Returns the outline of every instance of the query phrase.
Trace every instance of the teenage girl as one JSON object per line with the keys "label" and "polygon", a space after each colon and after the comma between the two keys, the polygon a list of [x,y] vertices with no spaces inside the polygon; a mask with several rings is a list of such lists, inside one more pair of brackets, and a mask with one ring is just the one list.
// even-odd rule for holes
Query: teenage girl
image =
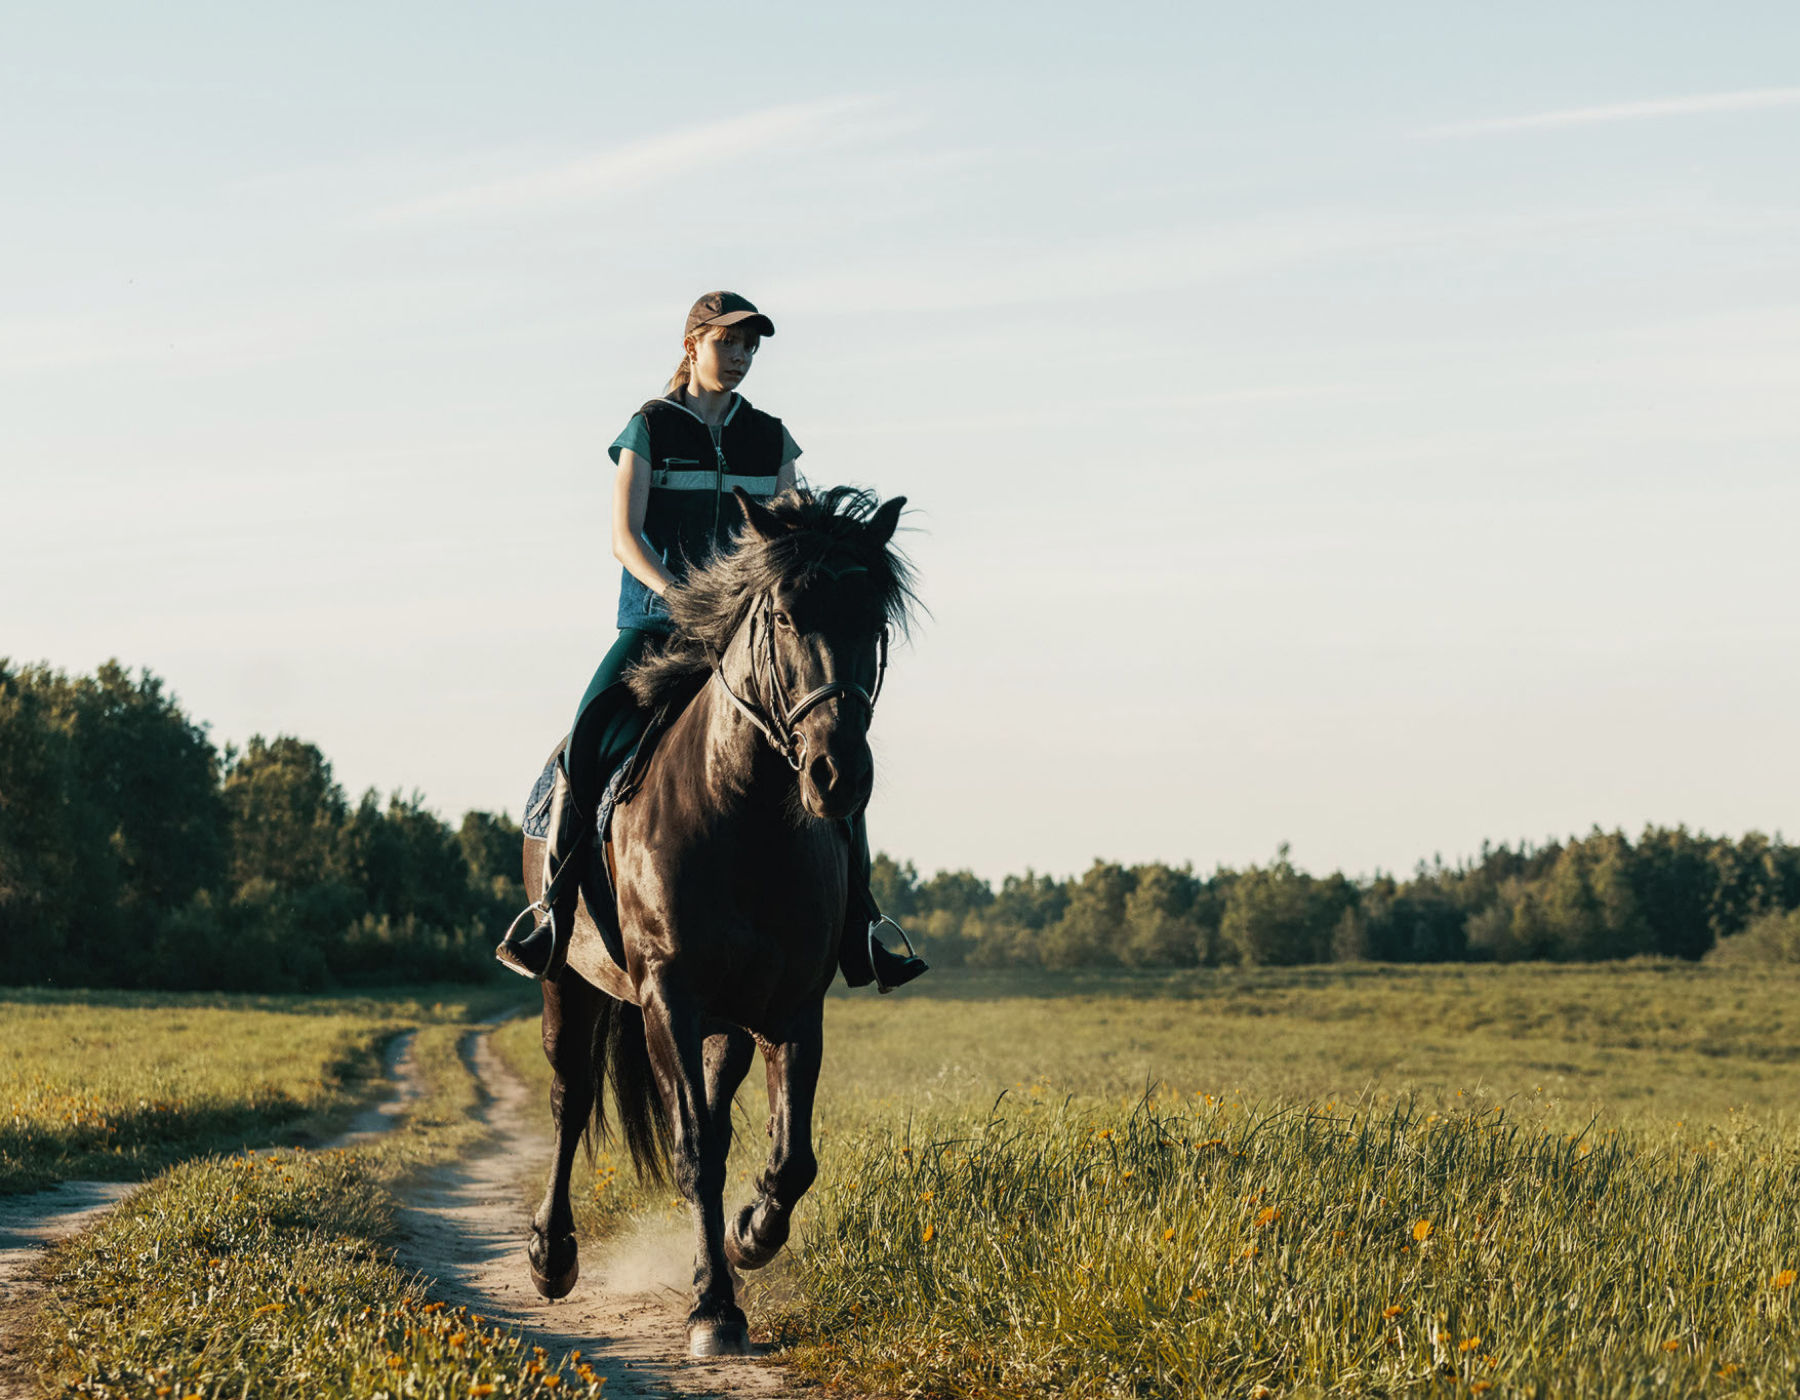
{"label": "teenage girl", "polygon": [[[624,679],[631,666],[673,628],[660,597],[688,568],[728,544],[741,515],[730,495],[735,487],[762,501],[794,486],[799,448],[780,420],[754,408],[736,392],[774,323],[745,298],[729,291],[702,296],[688,313],[682,358],[664,396],[644,404],[609,449],[617,470],[614,482],[612,547],[624,570],[617,619],[619,635],[585,691],[555,776],[544,862],[546,916],[526,935],[516,938],[517,923],[495,953],[501,962],[528,977],[542,977],[560,970],[579,895],[579,872],[568,863],[589,847],[595,806],[611,773],[628,757],[648,722]],[[851,889],[839,963],[850,986],[876,982],[884,992],[927,971],[923,960],[890,952],[873,934],[883,919],[869,891],[870,856],[862,815],[851,821]]]}

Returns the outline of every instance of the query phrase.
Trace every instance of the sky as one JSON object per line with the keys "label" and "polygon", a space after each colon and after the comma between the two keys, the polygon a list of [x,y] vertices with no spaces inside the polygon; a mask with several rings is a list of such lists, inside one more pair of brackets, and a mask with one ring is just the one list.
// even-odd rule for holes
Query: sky
{"label": "sky", "polygon": [[0,0],[0,655],[86,673],[110,656],[160,675],[220,745],[285,732],[319,744],[347,790],[419,791],[440,814],[519,808],[611,636],[620,570],[609,554],[610,440],[675,367],[687,305],[716,287],[747,294],[776,321],[744,393],[790,426],[807,478],[907,496],[905,542],[930,610],[896,654],[875,728],[874,844],[927,870],[1078,872],[1094,859],[1247,865],[1289,843],[1298,865],[1362,874],[1600,827],[1800,830],[1800,11],[1790,4],[987,5],[24,5]]}

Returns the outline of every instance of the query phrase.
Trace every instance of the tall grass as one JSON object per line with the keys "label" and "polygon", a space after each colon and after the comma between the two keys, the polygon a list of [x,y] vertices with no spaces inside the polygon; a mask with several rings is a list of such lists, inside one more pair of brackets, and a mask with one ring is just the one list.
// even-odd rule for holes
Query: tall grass
{"label": "tall grass", "polygon": [[406,1026],[457,1020],[474,1010],[517,1000],[517,992],[456,987],[386,995],[327,997],[45,992],[26,989],[0,990],[0,1192],[28,1190],[70,1178],[136,1178],[195,1153],[334,1134],[371,1090],[380,1072],[380,1044]]}
{"label": "tall grass", "polygon": [[58,1301],[34,1344],[36,1358],[58,1394],[102,1399],[153,1396],[309,1400],[320,1395],[458,1400],[473,1396],[598,1395],[602,1383],[577,1357],[548,1357],[477,1315],[428,1300],[429,1282],[398,1265],[394,1252],[399,1191],[417,1169],[457,1154],[484,1134],[472,1115],[479,1093],[456,1050],[466,1026],[438,1022],[419,1029],[414,1052],[430,1088],[393,1135],[355,1151],[283,1151],[187,1161],[161,1174],[98,1226],[54,1253],[48,1273]]}
{"label": "tall grass", "polygon": [[[1790,1270],[1799,1268],[1800,979],[1661,963],[1581,968],[1310,969],[1176,974],[934,975],[899,998],[833,997],[827,1004],[827,1062],[816,1120],[822,1178],[805,1201],[787,1278],[746,1295],[753,1323],[773,1328],[795,1363],[815,1375],[881,1391],[955,1396],[1409,1394],[1440,1384],[1554,1396],[1790,1393],[1800,1366]],[[603,1152],[592,1175],[577,1170],[577,1218],[588,1239],[633,1217],[669,1212],[668,1192],[644,1192]],[[730,1193],[740,1200],[765,1148],[759,1075],[739,1103]],[[503,1030],[498,1045],[517,1069],[542,1076],[535,1024]],[[547,1162],[526,1163],[533,1187]]]}
{"label": "tall grass", "polygon": [[796,1362],[821,1376],[945,1395],[1146,1395],[1400,1392],[1446,1377],[1484,1388],[1585,1395],[1698,1393],[1710,1383],[1782,1380],[1800,1363],[1792,1300],[1800,1237],[1792,1186],[1800,1156],[1792,1139],[1755,1132],[1708,1150],[1557,1134],[1509,1122],[1503,1110],[1438,1115],[1405,1106],[1335,1112],[1309,1105],[1143,1105],[1129,1113],[1038,1101],[901,1128],[874,1127],[835,1139],[832,1175],[799,1251],[800,1301],[776,1320]]}

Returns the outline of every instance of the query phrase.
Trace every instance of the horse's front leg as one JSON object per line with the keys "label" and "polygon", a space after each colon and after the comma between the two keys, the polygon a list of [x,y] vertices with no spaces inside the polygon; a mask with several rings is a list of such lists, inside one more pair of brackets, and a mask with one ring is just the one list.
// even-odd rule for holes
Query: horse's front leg
{"label": "horse's front leg", "polygon": [[577,1282],[579,1268],[569,1188],[573,1159],[592,1112],[597,1088],[597,1068],[594,1062],[594,1029],[604,995],[567,967],[554,982],[543,983],[542,1040],[552,1070],[551,1105],[555,1136],[553,1164],[545,1196],[534,1216],[527,1252],[532,1280],[540,1294],[553,1300],[567,1295]]}
{"label": "horse's front leg", "polygon": [[748,1354],[748,1322],[737,1304],[724,1249],[723,1193],[729,1135],[729,1093],[720,1110],[722,1132],[709,1101],[709,1083],[721,1092],[735,1060],[729,1035],[715,1041],[720,1057],[708,1075],[706,1022],[693,998],[665,984],[649,987],[644,1002],[647,1044],[671,1128],[671,1162],[677,1186],[692,1210],[696,1233],[695,1284],[696,1303],[688,1318],[689,1350],[695,1356]]}
{"label": "horse's front leg", "polygon": [[727,1234],[726,1249],[731,1262],[745,1269],[761,1268],[774,1258],[788,1238],[792,1211],[817,1177],[817,1162],[812,1143],[811,1123],[822,1054],[822,1001],[788,1039],[774,1047],[767,1061],[772,1139],[770,1157],[759,1179],[757,1198],[737,1214]]}

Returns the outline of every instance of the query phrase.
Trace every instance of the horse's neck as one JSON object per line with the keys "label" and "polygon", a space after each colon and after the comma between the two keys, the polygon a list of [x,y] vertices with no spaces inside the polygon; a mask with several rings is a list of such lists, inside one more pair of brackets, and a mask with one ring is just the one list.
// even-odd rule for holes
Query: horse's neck
{"label": "horse's neck", "polygon": [[670,747],[680,755],[679,766],[687,779],[702,789],[704,798],[715,811],[779,808],[784,804],[792,774],[722,692],[716,678],[708,682],[683,715],[670,739],[677,741]]}

